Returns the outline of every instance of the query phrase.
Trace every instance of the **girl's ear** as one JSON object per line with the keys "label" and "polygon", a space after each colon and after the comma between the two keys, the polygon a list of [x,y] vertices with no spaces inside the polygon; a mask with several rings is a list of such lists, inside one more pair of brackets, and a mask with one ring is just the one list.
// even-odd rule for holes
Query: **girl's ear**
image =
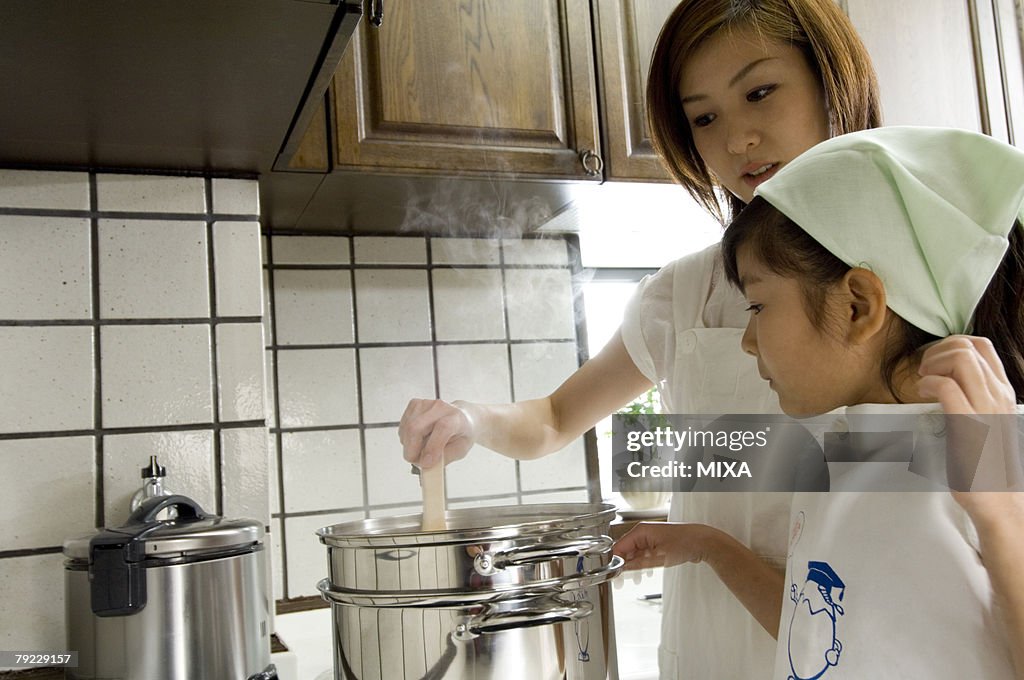
{"label": "girl's ear", "polygon": [[884,284],[876,274],[864,268],[854,267],[846,273],[840,285],[842,291],[846,293],[847,341],[852,344],[864,344],[886,329],[889,315],[886,303],[886,294]]}

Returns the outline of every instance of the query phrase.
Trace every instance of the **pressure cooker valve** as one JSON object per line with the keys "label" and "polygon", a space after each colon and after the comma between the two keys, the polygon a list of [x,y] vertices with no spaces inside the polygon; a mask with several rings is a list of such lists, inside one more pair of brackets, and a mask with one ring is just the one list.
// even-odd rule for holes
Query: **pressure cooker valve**
{"label": "pressure cooker valve", "polygon": [[477,573],[482,576],[488,576],[493,575],[498,570],[495,566],[495,561],[493,555],[487,552],[481,552],[476,555],[474,559],[474,568]]}

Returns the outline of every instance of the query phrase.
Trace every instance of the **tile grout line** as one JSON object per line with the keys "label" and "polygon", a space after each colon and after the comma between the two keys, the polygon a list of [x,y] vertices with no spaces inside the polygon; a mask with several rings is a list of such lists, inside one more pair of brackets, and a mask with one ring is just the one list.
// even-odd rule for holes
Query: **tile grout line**
{"label": "tile grout line", "polygon": [[101,325],[99,323],[101,315],[99,233],[99,218],[95,216],[98,211],[98,184],[95,172],[88,172],[90,209],[94,215],[90,219],[90,239],[92,314],[93,332],[94,374],[94,407],[93,422],[95,430],[94,440],[95,454],[94,469],[95,501],[94,518],[96,529],[105,526],[105,498],[104,479],[105,437],[103,433],[103,406]]}
{"label": "tile grout line", "polygon": [[[206,214],[205,219],[208,280],[209,347],[208,352],[211,374],[211,414],[214,425],[219,425],[221,416],[220,399],[220,383],[218,353],[218,330],[216,321],[217,313],[215,242],[213,208],[213,186],[211,177],[204,178],[204,199]],[[214,470],[215,515],[224,515],[224,487],[222,434],[219,427],[214,430],[212,438]]]}
{"label": "tile grout line", "polygon": [[[276,295],[274,282],[273,233],[272,228],[267,228],[264,238],[266,245],[268,267],[267,272],[267,293],[270,322],[272,369],[274,385],[272,397],[274,401],[274,424],[279,426],[281,422],[279,366],[277,344],[277,322]],[[277,492],[279,509],[282,514],[279,524],[279,541],[281,573],[281,599],[288,599],[288,577],[285,511],[283,453],[283,435],[279,427],[274,435],[276,453],[274,463],[277,467]]]}

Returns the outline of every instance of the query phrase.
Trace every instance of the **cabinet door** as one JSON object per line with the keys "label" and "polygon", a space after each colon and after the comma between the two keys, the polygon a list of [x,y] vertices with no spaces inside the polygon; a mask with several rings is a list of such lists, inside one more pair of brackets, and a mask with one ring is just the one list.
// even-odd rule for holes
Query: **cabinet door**
{"label": "cabinet door", "polygon": [[883,106],[883,120],[886,125],[936,125],[982,131],[982,116],[974,56],[970,7],[971,0],[901,0],[897,2],[879,2],[875,0],[840,0],[867,47],[877,71]]}
{"label": "cabinet door", "polygon": [[390,0],[380,29],[364,20],[333,80],[334,168],[429,174],[565,179],[601,179],[600,173],[588,173],[580,157],[586,151],[600,155],[593,49],[588,0]]}
{"label": "cabinet door", "polygon": [[679,0],[595,0],[594,11],[599,39],[598,48],[601,70],[601,88],[606,170],[606,179],[614,180],[672,181],[652,146],[646,120],[645,91],[653,49],[663,23],[677,4]]}

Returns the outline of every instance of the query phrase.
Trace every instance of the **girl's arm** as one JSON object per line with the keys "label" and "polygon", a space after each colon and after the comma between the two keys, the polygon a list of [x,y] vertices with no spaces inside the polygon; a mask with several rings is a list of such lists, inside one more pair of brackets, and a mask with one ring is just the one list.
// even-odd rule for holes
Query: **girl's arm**
{"label": "girl's arm", "polygon": [[[989,340],[983,338],[951,336],[928,348],[922,358],[918,391],[924,396],[937,398],[947,413],[980,416],[990,425],[990,437],[986,444],[985,454],[995,453],[997,467],[1005,472],[1004,491],[957,491],[952,494],[970,516],[978,532],[981,558],[989,574],[994,591],[1005,613],[1008,637],[1018,678],[1024,678],[1024,584],[1019,577],[1020,565],[1024,563],[1024,494],[1021,485],[1015,423],[1010,420],[1016,413],[1015,397],[1000,360]],[[956,431],[950,431],[950,445],[955,445]],[[1002,442],[992,436],[1000,433]]]}
{"label": "girl's arm", "polygon": [[626,559],[626,569],[642,569],[703,562],[712,568],[723,583],[769,634],[777,638],[784,591],[784,573],[766,563],[747,547],[724,532],[702,524],[657,522],[641,522],[615,542],[613,553]]}
{"label": "girl's arm", "polygon": [[398,427],[405,459],[422,467],[431,467],[443,458],[446,463],[463,458],[475,442],[512,458],[523,459],[536,458],[561,449],[601,419],[651,387],[651,383],[635,366],[617,332],[604,348],[575,372],[548,397],[509,404],[480,404],[464,402],[447,403],[441,400],[411,400]]}

